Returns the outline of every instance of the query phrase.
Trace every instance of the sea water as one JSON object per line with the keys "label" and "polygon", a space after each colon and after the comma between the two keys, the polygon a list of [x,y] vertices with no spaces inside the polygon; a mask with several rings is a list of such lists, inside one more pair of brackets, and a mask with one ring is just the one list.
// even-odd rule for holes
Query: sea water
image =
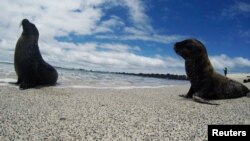
{"label": "sea water", "polygon": [[[83,88],[134,88],[134,87],[138,88],[151,87],[161,87],[168,86],[181,85],[188,84],[188,81],[176,80],[165,79],[159,78],[155,78],[139,76],[128,75],[111,73],[99,72],[89,71],[76,69],[56,68],[58,72],[58,76],[59,75],[56,87],[62,87]],[[0,85],[10,85],[7,83],[12,82],[16,82],[17,78],[14,68],[14,64],[12,63],[0,63]]]}

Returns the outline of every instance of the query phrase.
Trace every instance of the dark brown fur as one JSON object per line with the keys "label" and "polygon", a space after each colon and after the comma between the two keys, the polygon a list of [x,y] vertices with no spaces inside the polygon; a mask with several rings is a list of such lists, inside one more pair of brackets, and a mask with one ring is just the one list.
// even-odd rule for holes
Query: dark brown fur
{"label": "dark brown fur", "polygon": [[18,79],[17,83],[20,87],[20,89],[25,89],[34,87],[38,86],[49,85],[53,85],[57,82],[58,75],[57,71],[50,65],[44,61],[39,50],[38,43],[39,33],[35,25],[31,23],[26,19],[24,19],[21,24],[23,28],[23,31],[21,36],[18,40],[16,45],[14,57],[14,64],[16,73],[18,77]]}
{"label": "dark brown fur", "polygon": [[190,79],[191,85],[189,92],[184,96],[187,98],[191,98],[194,96],[204,99],[223,99],[236,98],[245,96],[250,93],[249,89],[247,87],[240,83],[230,79],[215,72],[209,60],[205,46],[199,41],[195,39],[190,39],[180,42],[176,43],[174,47],[175,52],[179,55],[185,59],[185,65],[186,73],[189,79]]}

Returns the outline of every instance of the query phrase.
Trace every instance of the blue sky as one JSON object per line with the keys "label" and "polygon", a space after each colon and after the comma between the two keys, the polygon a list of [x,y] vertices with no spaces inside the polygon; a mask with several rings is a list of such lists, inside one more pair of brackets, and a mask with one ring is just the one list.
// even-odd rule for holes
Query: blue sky
{"label": "blue sky", "polygon": [[66,67],[82,68],[86,69],[106,71],[145,72],[152,73],[175,73],[184,74],[184,61],[173,52],[173,44],[178,41],[188,38],[196,38],[202,41],[206,46],[211,60],[216,70],[221,71],[224,67],[228,67],[230,72],[250,72],[250,0],[211,0],[206,1],[196,0],[73,0],[56,0],[52,1],[46,0],[39,0],[35,1],[31,0],[24,1],[20,0],[14,0],[10,2],[6,0],[1,1],[0,26],[0,50],[1,52],[0,61],[13,61],[13,54],[16,42],[22,31],[18,26],[23,18],[27,18],[36,25],[40,33],[39,46],[45,60],[54,65]]}

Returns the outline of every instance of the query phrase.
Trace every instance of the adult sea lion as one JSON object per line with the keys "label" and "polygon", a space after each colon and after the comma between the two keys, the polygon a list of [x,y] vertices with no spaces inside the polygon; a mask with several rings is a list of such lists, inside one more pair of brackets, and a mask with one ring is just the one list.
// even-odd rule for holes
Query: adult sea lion
{"label": "adult sea lion", "polygon": [[216,73],[211,64],[205,47],[201,42],[195,39],[188,39],[183,41],[175,43],[174,48],[175,52],[182,57],[185,61],[185,65],[186,73],[189,79],[190,79],[191,85],[190,89],[187,94],[182,97],[189,98],[193,98],[195,101],[208,104],[215,104],[208,101],[208,100],[213,99],[225,99],[236,98],[246,96],[250,96],[250,91],[247,87],[240,83],[230,79],[218,73]]}
{"label": "adult sea lion", "polygon": [[38,86],[50,85],[54,85],[56,82],[58,78],[58,74],[55,68],[50,65],[44,61],[39,50],[38,43],[39,34],[38,30],[35,25],[30,22],[26,19],[23,19],[21,23],[22,27],[23,27],[23,31],[20,37],[17,42],[15,50],[14,59],[14,65],[15,69],[18,79],[16,83],[18,86],[19,84],[20,89],[26,89]]}

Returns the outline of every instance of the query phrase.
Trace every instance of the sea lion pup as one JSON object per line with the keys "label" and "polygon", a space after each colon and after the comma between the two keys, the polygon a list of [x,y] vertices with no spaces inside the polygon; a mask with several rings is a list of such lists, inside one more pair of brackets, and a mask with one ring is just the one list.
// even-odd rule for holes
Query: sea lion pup
{"label": "sea lion pup", "polygon": [[191,87],[187,94],[182,97],[188,98],[192,98],[196,101],[201,103],[212,104],[217,105],[206,100],[215,99],[223,99],[236,98],[245,96],[250,95],[250,91],[247,87],[240,83],[230,79],[218,73],[216,73],[211,64],[205,47],[201,42],[195,39],[188,39],[183,41],[175,43],[174,48],[175,52],[182,57],[185,61],[185,67],[186,73],[191,83]]}
{"label": "sea lion pup", "polygon": [[38,30],[35,25],[30,22],[26,19],[23,19],[21,23],[22,27],[23,27],[23,31],[21,35],[16,44],[15,52],[14,57],[14,65],[15,69],[18,79],[16,83],[15,84],[19,85],[20,89],[26,89],[38,86],[53,85],[55,84],[58,78],[58,74],[55,68],[50,65],[44,61],[39,50],[38,43],[39,34]]}

